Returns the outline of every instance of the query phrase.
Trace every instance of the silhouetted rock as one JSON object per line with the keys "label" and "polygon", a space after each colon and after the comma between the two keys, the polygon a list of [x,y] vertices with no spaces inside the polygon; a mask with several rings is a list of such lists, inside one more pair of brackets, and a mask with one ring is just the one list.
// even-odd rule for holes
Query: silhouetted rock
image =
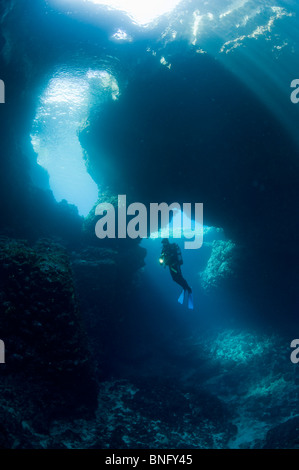
{"label": "silhouetted rock", "polygon": [[88,349],[86,334],[83,328],[78,308],[68,256],[63,247],[48,240],[40,240],[34,247],[30,247],[26,242],[9,239],[0,239],[0,330],[6,349],[6,364],[1,367],[2,380],[0,398],[0,409],[7,407],[12,408],[12,414],[21,415],[23,419],[32,421],[33,428],[47,425],[56,414],[81,413],[93,413],[97,399],[97,392],[91,358]]}
{"label": "silhouetted rock", "polygon": [[279,425],[274,427],[268,431],[266,438],[266,442],[264,446],[265,449],[299,449],[299,417],[294,417]]}

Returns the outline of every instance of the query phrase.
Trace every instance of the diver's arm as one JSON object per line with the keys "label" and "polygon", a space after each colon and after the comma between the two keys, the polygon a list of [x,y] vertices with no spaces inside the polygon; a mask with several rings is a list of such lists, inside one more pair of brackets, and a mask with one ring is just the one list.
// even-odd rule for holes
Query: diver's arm
{"label": "diver's arm", "polygon": [[162,250],[159,260],[161,267],[162,265],[165,269],[166,268],[165,257],[165,252]]}

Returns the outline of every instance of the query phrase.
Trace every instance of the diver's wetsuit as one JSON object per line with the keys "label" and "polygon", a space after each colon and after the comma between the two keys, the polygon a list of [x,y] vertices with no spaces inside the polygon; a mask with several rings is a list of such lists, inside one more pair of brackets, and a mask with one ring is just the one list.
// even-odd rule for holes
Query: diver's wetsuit
{"label": "diver's wetsuit", "polygon": [[173,280],[182,287],[182,288],[190,293],[192,292],[192,290],[185,279],[183,278],[180,266],[169,266],[170,273]]}
{"label": "diver's wetsuit", "polygon": [[161,255],[161,257],[164,261],[164,262],[169,268],[172,279],[179,285],[183,288],[184,291],[188,291],[190,294],[192,291],[191,287],[189,286],[187,282],[184,278],[181,271],[181,266],[183,263],[181,253],[179,246],[175,243],[171,244],[169,243],[164,243]]}

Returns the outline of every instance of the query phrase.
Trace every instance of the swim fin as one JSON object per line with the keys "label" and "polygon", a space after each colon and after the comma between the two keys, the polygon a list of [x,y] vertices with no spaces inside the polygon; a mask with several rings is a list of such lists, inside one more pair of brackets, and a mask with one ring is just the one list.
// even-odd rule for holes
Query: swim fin
{"label": "swim fin", "polygon": [[193,298],[193,294],[191,293],[189,293],[188,298],[188,308],[192,310],[194,309]]}
{"label": "swim fin", "polygon": [[185,296],[185,291],[183,290],[179,298],[178,297],[178,302],[182,305],[183,305]]}

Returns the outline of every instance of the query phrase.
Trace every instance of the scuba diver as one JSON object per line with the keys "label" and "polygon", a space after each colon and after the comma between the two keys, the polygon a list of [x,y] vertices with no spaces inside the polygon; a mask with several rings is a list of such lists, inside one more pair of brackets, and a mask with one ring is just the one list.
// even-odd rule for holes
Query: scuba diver
{"label": "scuba diver", "polygon": [[187,290],[188,294],[188,308],[193,310],[193,299],[192,290],[183,276],[181,270],[181,266],[183,263],[180,247],[175,243],[170,244],[168,239],[162,239],[162,250],[161,255],[159,261],[164,267],[168,266],[172,279],[183,288],[183,290],[178,300],[180,304],[184,303],[185,293]]}

